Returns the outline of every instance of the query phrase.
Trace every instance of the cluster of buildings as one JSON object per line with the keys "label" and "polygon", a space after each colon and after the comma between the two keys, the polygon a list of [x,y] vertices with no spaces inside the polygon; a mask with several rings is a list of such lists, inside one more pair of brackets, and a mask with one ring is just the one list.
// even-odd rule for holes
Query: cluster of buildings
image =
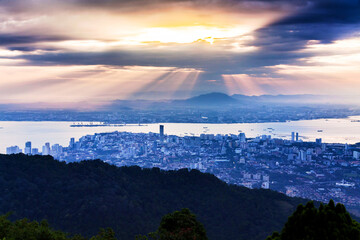
{"label": "cluster of buildings", "polygon": [[[32,148],[30,141],[25,144],[24,153],[50,155],[61,161],[74,162],[85,160],[100,159],[113,165],[120,166],[136,165],[147,168],[156,167],[166,170],[189,168],[211,173],[228,183],[240,185],[252,188],[269,188],[289,195],[323,201],[332,199],[353,207],[360,207],[360,145],[336,144],[322,143],[321,139],[317,139],[316,142],[304,142],[299,139],[299,133],[291,133],[291,140],[272,138],[266,135],[248,139],[242,131],[239,135],[203,134],[196,136],[183,136],[165,135],[164,126],[160,125],[159,133],[133,133],[123,132],[101,133],[83,136],[77,141],[73,138],[69,141],[69,146],[63,147],[58,144],[51,145],[47,143],[43,146],[41,154],[38,149]],[[23,151],[16,146],[7,149],[8,154],[18,153]]]}
{"label": "cluster of buildings", "polygon": [[23,153],[27,155],[49,155],[56,156],[62,153],[63,152],[63,148],[61,145],[57,144],[55,144],[50,147],[50,143],[48,142],[42,147],[42,151],[40,152],[38,148],[32,148],[32,143],[29,141],[25,143],[24,151],[19,146],[15,146],[7,147],[6,150],[6,154],[14,154]]}

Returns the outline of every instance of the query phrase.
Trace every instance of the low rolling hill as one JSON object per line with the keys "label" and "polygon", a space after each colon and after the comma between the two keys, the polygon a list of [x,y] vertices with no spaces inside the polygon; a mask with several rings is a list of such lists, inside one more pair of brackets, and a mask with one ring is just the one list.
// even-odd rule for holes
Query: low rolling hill
{"label": "low rolling hill", "polygon": [[282,194],[267,190],[256,189],[252,190],[242,187],[228,185],[212,175],[193,170],[163,171],[157,168],[149,169],[142,169],[138,167],[116,167],[97,160],[68,164],[56,161],[51,156],[27,156],[21,155],[0,155],[0,215],[12,210],[12,218],[17,219],[26,217],[32,220],[38,220],[47,219],[51,225],[57,229],[73,233],[80,233],[86,236],[95,235],[101,227],[110,227],[114,229],[118,238],[126,240],[134,239],[134,235],[147,233],[156,230],[163,215],[184,208],[188,208],[197,215],[199,221],[203,223],[210,239],[216,240],[253,239],[264,239],[275,230],[280,230],[297,205],[306,201],[302,199],[290,198]]}

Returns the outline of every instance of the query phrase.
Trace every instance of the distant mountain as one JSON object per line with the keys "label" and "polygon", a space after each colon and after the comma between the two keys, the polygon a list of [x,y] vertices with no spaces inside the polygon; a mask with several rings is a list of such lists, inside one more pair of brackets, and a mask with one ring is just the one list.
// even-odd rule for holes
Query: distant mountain
{"label": "distant mountain", "polygon": [[157,168],[149,169],[142,169],[138,167],[115,167],[98,160],[67,164],[56,161],[49,156],[0,155],[0,215],[12,210],[14,219],[26,217],[32,220],[38,220],[47,219],[54,228],[72,233],[80,233],[86,236],[91,236],[98,232],[99,228],[110,227],[114,229],[118,238],[124,240],[133,240],[136,234],[144,234],[156,230],[163,215],[184,208],[188,208],[197,215],[199,221],[203,223],[209,238],[213,240],[227,240],[242,239],[263,240],[274,231],[280,230],[290,214],[295,210],[297,205],[306,201],[301,199],[291,198],[273,191],[260,189],[252,190],[243,187],[228,185],[211,174],[205,174],[195,170],[163,171]]}
{"label": "distant mountain", "polygon": [[214,92],[215,93],[209,93],[182,100],[164,100],[160,101],[150,100],[118,100],[114,101],[109,105],[104,107],[103,109],[110,109],[119,110],[122,108],[127,107],[135,109],[162,109],[160,110],[168,109],[172,109],[177,107],[181,107],[185,106],[189,107],[194,106],[192,107],[197,107],[214,108],[218,107],[231,106],[237,104],[238,100],[226,94]]}
{"label": "distant mountain", "polygon": [[235,98],[231,97],[228,95],[223,93],[213,92],[214,93],[205,94],[194,97],[188,99],[183,101],[183,103],[192,105],[209,106],[220,106],[232,104],[236,104],[238,102]]}
{"label": "distant mountain", "polygon": [[206,109],[232,108],[242,108],[263,106],[268,104],[272,105],[274,104],[278,106],[299,105],[307,106],[313,104],[329,104],[329,101],[335,98],[323,95],[302,94],[296,95],[267,95],[251,96],[239,94],[235,94],[230,96],[224,93],[216,92],[211,93],[204,94],[185,99],[174,99],[152,100],[139,99],[131,100],[115,100],[99,108],[99,110],[106,111],[118,111],[135,110],[133,111],[142,110],[173,110],[177,108],[190,107]]}
{"label": "distant mountain", "polygon": [[213,93],[209,93],[182,100],[175,100],[171,99],[159,101],[151,100],[117,100],[112,102],[109,106],[105,106],[104,109],[125,110],[124,108],[143,109],[171,109],[184,106],[191,107],[211,108],[228,107],[232,107],[255,106],[267,104],[287,105],[292,104],[293,105],[326,104],[331,99],[327,96],[313,95],[309,94],[297,95],[268,95],[252,96],[236,94],[230,96],[224,93],[214,92]]}
{"label": "distant mountain", "polygon": [[329,96],[315,95],[310,94],[288,95],[270,95],[250,96],[238,94],[235,94],[231,96],[235,99],[243,101],[248,101],[254,103],[269,103],[290,104],[298,104],[321,103],[325,104],[329,100]]}

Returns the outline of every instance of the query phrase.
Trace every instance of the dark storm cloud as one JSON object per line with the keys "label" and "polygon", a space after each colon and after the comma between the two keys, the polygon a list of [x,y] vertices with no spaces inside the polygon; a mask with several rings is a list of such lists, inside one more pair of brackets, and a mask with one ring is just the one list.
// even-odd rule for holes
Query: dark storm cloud
{"label": "dark storm cloud", "polygon": [[356,33],[356,30],[360,31],[360,24],[353,25],[335,24],[330,25],[324,24],[313,24],[281,25],[273,25],[260,29],[255,32],[256,40],[249,42],[248,45],[261,47],[264,51],[291,52],[297,51],[303,49],[307,45],[310,40],[316,40],[322,43],[330,43],[336,40],[346,37],[350,37]]}
{"label": "dark storm cloud", "polygon": [[157,0],[153,1],[145,0],[105,0],[101,1],[95,0],[74,0],[70,2],[80,5],[89,6],[103,7],[126,6],[132,6],[140,8],[145,5],[155,5],[178,4],[185,4],[203,6],[203,7],[210,6],[226,7],[229,6],[259,6],[257,7],[264,6],[278,6],[282,4],[293,4],[298,6],[302,6],[306,5],[310,1],[298,0],[260,0],[256,1],[250,0]]}
{"label": "dark storm cloud", "polygon": [[59,41],[68,40],[69,38],[62,36],[49,36],[29,35],[25,35],[7,34],[0,34],[0,46],[9,46],[21,44],[28,44],[42,42],[54,42]]}
{"label": "dark storm cloud", "polygon": [[125,66],[147,66],[166,67],[195,68],[200,69],[210,74],[218,76],[222,74],[235,74],[241,72],[250,72],[257,68],[279,64],[288,64],[297,60],[298,58],[308,56],[303,53],[279,52],[264,52],[260,51],[243,53],[225,52],[220,50],[216,52],[203,50],[199,51],[194,48],[185,50],[179,49],[176,52],[172,51],[132,50],[134,51],[124,50],[119,50],[108,52],[100,52],[94,53],[84,52],[62,53],[48,53],[40,55],[26,55],[20,56],[32,64],[43,65],[102,65]]}
{"label": "dark storm cloud", "polygon": [[[134,50],[118,50],[103,52],[76,52],[46,53],[39,55],[25,55],[18,57],[28,60],[29,64],[40,65],[103,65],[126,66],[148,66],[194,68],[201,69],[208,73],[208,78],[218,78],[221,74],[256,73],[259,68],[281,64],[295,64],[300,58],[310,57],[309,53],[302,52],[309,40],[317,40],[323,43],[330,43],[335,40],[349,36],[360,30],[360,4],[358,0],[322,0],[312,1],[296,0],[290,1],[286,0],[264,0],[260,1],[240,0],[226,0],[222,1],[216,0],[160,0],[156,1],[134,0],[130,1],[120,0],[106,0],[102,1],[88,0],[62,1],[84,7],[94,7],[105,8],[126,7],[145,8],[145,4],[157,5],[166,4],[192,4],[227,7],[240,5],[255,9],[256,4],[261,8],[269,7],[273,8],[291,5],[295,8],[300,7],[298,11],[289,16],[272,23],[254,32],[255,39],[247,42],[247,46],[256,46],[258,50],[250,52],[240,53],[218,50],[213,52],[212,47],[202,49],[196,45],[191,48],[179,46],[176,51],[166,48],[157,51],[151,50],[151,46],[147,48],[141,48]],[[26,49],[28,43],[62,40],[62,37],[19,36],[5,35],[0,35],[0,45],[25,45],[16,47]],[[0,4],[4,3],[17,2],[0,0]]]}
{"label": "dark storm cloud", "polygon": [[360,0],[320,0],[318,1],[314,1],[312,7],[302,11],[292,16],[287,17],[275,23],[279,25],[300,24],[318,24],[322,23],[329,24],[343,24],[360,23]]}
{"label": "dark storm cloud", "polygon": [[360,0],[322,0],[313,2],[311,7],[302,10],[290,16],[279,20],[263,28],[259,29],[255,32],[255,40],[247,44],[254,45],[263,48],[264,51],[279,51],[286,52],[297,51],[303,49],[309,40],[316,40],[322,43],[330,43],[336,40],[354,36],[360,33]]}
{"label": "dark storm cloud", "polygon": [[265,10],[274,10],[278,11],[282,8],[295,7],[303,7],[308,5],[313,1],[305,0],[256,0],[258,1],[250,0],[155,0],[151,1],[147,0],[82,0],[53,0],[31,1],[26,2],[19,0],[0,0],[0,7],[8,11],[15,12],[28,11],[26,10],[37,11],[45,11],[48,9],[57,9],[57,6],[70,6],[73,8],[77,7],[86,8],[106,9],[112,11],[129,11],[146,10],[170,6],[170,7],[185,6],[200,8],[204,9],[209,8],[217,8],[221,9],[224,8],[237,11],[252,11],[257,12]]}
{"label": "dark storm cloud", "polygon": [[156,0],[152,1],[146,0],[105,0],[101,1],[93,0],[73,0],[72,3],[80,7],[102,9],[106,8],[112,11],[137,11],[159,9],[169,7],[189,7],[198,9],[218,9],[233,12],[241,12],[252,13],[268,11],[294,11],[311,5],[312,0],[235,0]]}

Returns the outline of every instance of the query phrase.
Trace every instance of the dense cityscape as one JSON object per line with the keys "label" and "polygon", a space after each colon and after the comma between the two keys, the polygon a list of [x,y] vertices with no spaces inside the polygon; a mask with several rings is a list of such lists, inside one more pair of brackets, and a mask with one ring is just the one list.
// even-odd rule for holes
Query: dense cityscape
{"label": "dense cityscape", "polygon": [[23,151],[17,146],[13,146],[6,149],[7,154],[21,153],[34,155],[38,154],[51,155],[56,159],[67,162],[77,162],[83,160],[101,159],[116,166],[135,165],[145,168],[157,167],[166,170],[189,168],[211,173],[228,183],[245,186],[249,188],[260,188],[271,189],[282,192],[289,196],[307,198],[325,202],[331,199],[344,203],[349,207],[360,208],[360,195],[358,190],[360,183],[359,173],[360,165],[360,145],[336,144],[322,143],[321,137],[314,142],[303,142],[299,137],[299,133],[291,132],[291,139],[272,139],[270,135],[264,135],[253,138],[246,138],[245,133],[241,132],[237,135],[221,135],[207,134],[207,129],[199,136],[184,136],[166,135],[164,126],[160,125],[159,133],[135,133],[123,132],[101,133],[83,136],[77,141],[72,137],[68,146],[64,147],[58,144],[45,143],[41,150],[32,147],[31,142],[27,142]]}

